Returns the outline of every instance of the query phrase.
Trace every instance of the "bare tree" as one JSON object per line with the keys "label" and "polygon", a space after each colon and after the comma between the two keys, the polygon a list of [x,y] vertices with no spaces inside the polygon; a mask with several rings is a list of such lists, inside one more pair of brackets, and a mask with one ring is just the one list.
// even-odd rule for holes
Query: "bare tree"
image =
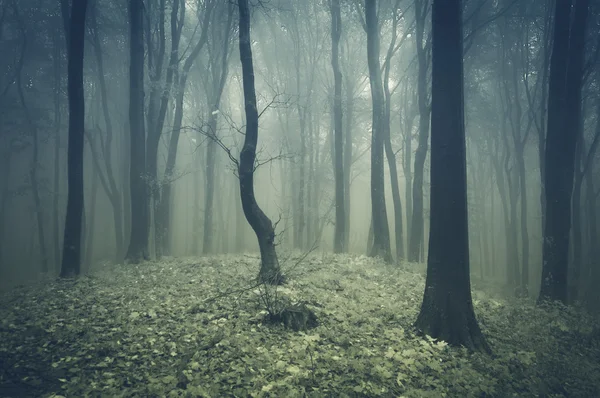
{"label": "bare tree", "polygon": [[257,144],[258,138],[258,115],[250,34],[250,13],[248,0],[238,0],[239,14],[239,48],[242,67],[243,86],[246,120],[246,132],[243,146],[240,154],[238,171],[239,175],[242,206],[247,220],[257,236],[261,257],[261,266],[259,274],[259,281],[271,284],[279,284],[283,282],[284,278],[281,272],[275,248],[275,235],[272,223],[256,202],[254,191],[254,176]]}

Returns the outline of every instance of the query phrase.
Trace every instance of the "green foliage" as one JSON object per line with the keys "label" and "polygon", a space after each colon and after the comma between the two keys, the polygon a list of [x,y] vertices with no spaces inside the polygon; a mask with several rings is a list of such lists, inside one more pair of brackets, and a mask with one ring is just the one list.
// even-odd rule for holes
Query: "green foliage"
{"label": "green foliage", "polygon": [[308,302],[320,320],[316,328],[299,332],[263,323],[268,313],[261,298],[261,286],[248,286],[258,266],[258,257],[218,257],[112,267],[98,274],[78,280],[15,290],[0,297],[0,396],[214,397],[218,396],[287,397],[357,396],[380,397],[396,396],[411,397],[600,396],[600,325],[579,309],[554,304],[537,307],[526,301],[505,302],[475,291],[475,307],[481,326],[493,349],[493,357],[450,347],[443,342],[414,335],[411,325],[418,313],[424,287],[423,275],[388,266],[368,257],[312,255],[303,262],[297,275],[271,295],[276,294],[282,309]]}

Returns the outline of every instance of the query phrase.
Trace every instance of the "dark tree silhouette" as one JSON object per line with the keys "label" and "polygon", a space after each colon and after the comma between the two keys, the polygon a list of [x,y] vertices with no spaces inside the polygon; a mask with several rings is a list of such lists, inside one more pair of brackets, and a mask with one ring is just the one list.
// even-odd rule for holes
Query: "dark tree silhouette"
{"label": "dark tree silhouette", "polygon": [[68,152],[68,185],[67,206],[64,233],[62,263],[60,277],[74,277],[80,274],[81,266],[81,241],[84,200],[83,161],[85,108],[84,97],[83,74],[85,20],[87,5],[87,0],[73,1],[69,23],[69,33],[66,34],[68,46],[68,91],[69,113]]}
{"label": "dark tree silhouette", "polygon": [[410,233],[408,237],[408,248],[407,257],[409,262],[419,262],[422,258],[421,253],[423,252],[425,227],[424,212],[424,196],[423,191],[425,167],[425,162],[427,157],[430,125],[431,102],[428,96],[427,77],[430,60],[427,49],[428,45],[426,30],[426,21],[429,11],[429,0],[414,0],[415,18],[415,34],[418,71],[417,84],[419,119],[419,130],[416,150],[414,156],[414,165],[412,193],[412,202],[406,209],[411,209],[410,219]]}
{"label": "dark tree silhouette", "polygon": [[273,226],[271,221],[262,210],[257,203],[254,192],[254,175],[258,134],[258,116],[250,33],[250,14],[248,0],[238,0],[239,12],[239,47],[242,70],[243,86],[246,120],[246,133],[239,161],[239,169],[240,191],[243,210],[247,220],[257,236],[261,258],[261,266],[258,279],[263,282],[271,284],[281,284],[284,279],[281,272],[275,248],[275,235]]}
{"label": "dark tree silhouette", "polygon": [[146,169],[144,113],[144,53],[143,30],[143,0],[129,0],[130,35],[130,107],[129,111],[130,133],[130,176],[131,198],[131,232],[129,246],[126,256],[126,260],[133,263],[149,259],[148,246],[148,191],[147,182],[144,177]]}
{"label": "dark tree silhouette", "polygon": [[463,345],[472,350],[490,350],[475,318],[471,295],[469,266],[468,226],[466,171],[466,152],[464,114],[463,74],[462,1],[434,0],[432,11],[432,105],[431,132],[431,207],[429,244],[426,285],[422,307],[415,326],[424,333],[455,345]]}
{"label": "dark tree silhouette", "polygon": [[367,52],[372,101],[372,128],[371,151],[371,192],[373,235],[373,244],[369,250],[369,256],[381,256],[388,264],[392,262],[388,221],[385,200],[384,159],[384,140],[385,136],[383,126],[384,106],[383,102],[384,98],[381,70],[379,59],[380,52],[379,45],[379,26],[375,0],[365,0],[365,17],[367,37]]}
{"label": "dark tree silhouette", "polygon": [[577,0],[572,7],[572,0],[557,0],[555,6],[554,39],[550,64],[547,131],[545,149],[545,176],[544,180],[545,208],[545,222],[543,234],[543,258],[541,287],[539,301],[556,300],[567,303],[567,280],[569,257],[569,242],[571,230],[571,201],[574,179],[575,153],[579,130],[582,126],[581,101],[581,90],[583,75],[583,64],[585,44],[585,34],[588,14],[589,0]]}

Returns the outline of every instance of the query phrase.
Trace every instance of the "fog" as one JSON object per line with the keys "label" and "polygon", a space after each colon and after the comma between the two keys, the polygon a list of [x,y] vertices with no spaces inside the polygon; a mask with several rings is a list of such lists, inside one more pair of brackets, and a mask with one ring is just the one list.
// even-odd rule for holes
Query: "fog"
{"label": "fog", "polygon": [[[145,2],[143,29],[146,169],[141,178],[148,188],[148,259],[258,252],[257,238],[242,211],[238,163],[246,129],[238,36],[238,9],[232,2],[208,0],[153,0]],[[463,3],[464,84],[470,272],[475,279],[507,286],[509,291],[537,296],[542,268],[543,139],[546,132],[552,9],[544,0],[523,2],[471,0]],[[275,0],[251,4],[251,44],[259,120],[259,132],[254,187],[257,202],[275,226],[277,251],[333,251],[336,220],[334,112],[334,76],[332,72],[331,10],[327,2]],[[3,287],[60,274],[67,199],[68,76],[64,2],[42,1],[3,2],[0,21],[0,122],[2,161],[0,181],[1,200],[0,277]],[[130,34],[127,7],[125,1],[89,1],[85,25],[83,79],[85,106],[83,249],[81,255],[83,273],[125,260],[131,232],[132,209],[146,205],[132,202],[130,182]],[[429,137],[431,105],[431,6],[427,1],[378,0],[379,68],[383,81],[383,105],[395,169],[391,174],[389,159],[384,162],[385,202],[393,263],[426,262],[429,234]],[[361,1],[341,1],[341,32],[338,51],[341,76],[341,124],[345,214],[344,251],[368,255],[373,242],[371,160],[373,102],[368,63],[365,9]],[[593,6],[588,20],[580,136],[575,163],[574,213],[569,272],[571,289],[589,291],[592,270],[597,267],[598,151],[598,14]],[[170,215],[163,230],[157,215],[166,195]],[[395,204],[391,182],[394,177],[398,185],[399,202]],[[182,95],[180,123],[177,98]]]}
{"label": "fog", "polygon": [[216,397],[225,396],[279,397],[600,396],[600,258],[598,230],[600,206],[600,2],[596,0],[0,0],[0,396]]}

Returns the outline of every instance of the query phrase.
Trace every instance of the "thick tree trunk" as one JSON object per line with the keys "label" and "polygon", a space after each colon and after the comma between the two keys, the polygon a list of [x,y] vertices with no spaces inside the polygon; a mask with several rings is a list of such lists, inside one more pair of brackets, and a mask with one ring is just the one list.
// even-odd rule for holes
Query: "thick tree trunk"
{"label": "thick tree trunk", "polygon": [[369,251],[369,255],[374,257],[379,256],[389,263],[393,261],[391,252],[389,230],[385,199],[384,160],[384,149],[385,133],[383,124],[384,112],[384,99],[379,58],[379,26],[375,0],[365,0],[365,15],[367,35],[367,51],[370,86],[371,86],[372,108],[371,170],[371,197],[373,228],[373,245]]}
{"label": "thick tree trunk", "polygon": [[239,0],[239,48],[242,67],[243,86],[246,120],[246,132],[243,146],[240,155],[239,165],[240,193],[244,213],[248,222],[254,231],[258,240],[261,257],[261,266],[258,278],[262,282],[270,284],[279,284],[283,282],[284,278],[281,272],[275,248],[275,235],[272,223],[256,202],[254,191],[254,170],[258,137],[258,115],[254,79],[254,72],[252,56],[250,33],[250,14],[248,0]]}
{"label": "thick tree trunk", "polygon": [[462,345],[473,350],[490,351],[487,343],[477,323],[472,303],[469,268],[468,228],[466,171],[466,149],[465,145],[463,79],[461,1],[434,0],[432,15],[433,56],[432,63],[432,120],[431,143],[431,204],[430,231],[426,285],[423,303],[415,325],[423,333],[455,345]]}
{"label": "thick tree trunk", "polygon": [[148,242],[149,215],[148,188],[145,176],[146,170],[146,157],[144,117],[144,54],[143,31],[143,0],[129,0],[130,32],[130,105],[129,112],[130,134],[130,175],[131,197],[131,236],[126,257],[127,261],[134,263],[149,259]]}
{"label": "thick tree trunk", "polygon": [[[543,247],[542,283],[538,301],[558,300],[566,304],[568,290],[567,281],[568,275],[569,243],[571,223],[571,202],[574,174],[574,162],[577,139],[577,132],[581,127],[582,120],[581,111],[581,91],[583,71],[583,60],[589,0],[578,0],[573,8],[570,0],[556,0],[553,50],[550,69],[547,132],[545,154],[545,182],[546,212]],[[573,11],[573,24],[569,23]]]}
{"label": "thick tree trunk", "polygon": [[342,77],[339,62],[339,44],[341,32],[341,21],[340,0],[332,0],[330,8],[331,16],[332,60],[331,60],[334,78],[334,93],[333,102],[334,124],[334,148],[335,159],[334,163],[335,191],[335,216],[334,253],[341,253],[347,250],[347,241],[345,197],[344,190],[344,167],[343,138],[342,123],[343,119],[342,110]]}
{"label": "thick tree trunk", "polygon": [[81,265],[81,248],[82,222],[84,206],[84,188],[83,167],[85,107],[84,100],[83,71],[85,20],[87,0],[83,0],[73,3],[71,13],[69,30],[68,73],[69,121],[68,150],[68,188],[67,207],[64,232],[62,261],[60,277],[74,277],[80,275]]}

